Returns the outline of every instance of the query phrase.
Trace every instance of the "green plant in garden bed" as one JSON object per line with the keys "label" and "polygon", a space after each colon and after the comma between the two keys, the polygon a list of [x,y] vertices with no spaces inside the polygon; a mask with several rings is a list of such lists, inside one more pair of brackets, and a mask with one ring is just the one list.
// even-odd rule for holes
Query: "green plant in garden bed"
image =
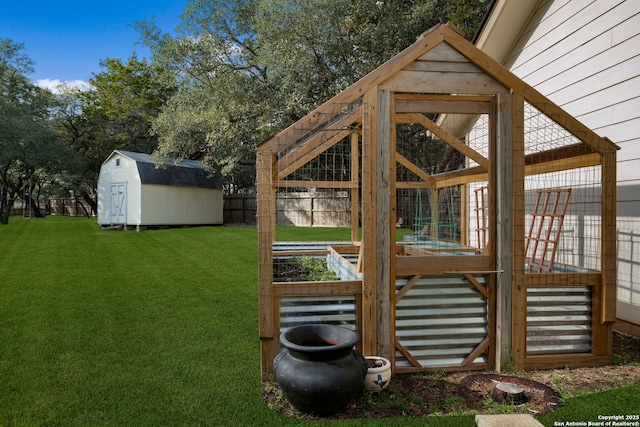
{"label": "green plant in garden bed", "polygon": [[283,258],[274,260],[274,281],[280,282],[317,281],[327,281],[340,280],[339,276],[334,272],[328,268],[324,258],[320,258],[308,256],[292,256],[294,257]]}

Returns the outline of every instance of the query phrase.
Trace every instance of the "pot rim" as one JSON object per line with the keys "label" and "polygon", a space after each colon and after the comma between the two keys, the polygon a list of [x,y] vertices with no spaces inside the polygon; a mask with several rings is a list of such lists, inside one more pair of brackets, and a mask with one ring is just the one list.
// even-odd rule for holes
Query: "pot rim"
{"label": "pot rim", "polygon": [[[283,346],[288,349],[301,352],[314,353],[319,353],[335,351],[352,348],[359,341],[360,336],[356,331],[336,325],[324,324],[311,324],[307,325],[302,325],[294,327],[280,334],[280,341]],[[297,343],[292,341],[296,336],[301,337],[305,334],[313,336],[325,344],[319,345],[306,345]]]}
{"label": "pot rim", "polygon": [[366,356],[365,359],[370,360],[380,360],[383,362],[383,366],[377,367],[371,367],[367,369],[367,373],[374,373],[374,374],[383,372],[389,370],[391,370],[391,364],[389,360],[383,357],[379,356]]}

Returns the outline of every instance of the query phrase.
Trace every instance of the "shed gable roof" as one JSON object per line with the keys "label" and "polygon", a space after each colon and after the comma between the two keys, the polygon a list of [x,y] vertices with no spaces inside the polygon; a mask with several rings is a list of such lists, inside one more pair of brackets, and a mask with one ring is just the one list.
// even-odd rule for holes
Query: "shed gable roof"
{"label": "shed gable roof", "polygon": [[201,188],[222,189],[222,183],[220,177],[213,168],[208,167],[197,161],[191,160],[183,160],[174,165],[173,161],[157,164],[149,154],[125,151],[123,150],[114,150],[107,160],[118,154],[133,160],[136,164],[139,176],[142,184],[149,184]]}

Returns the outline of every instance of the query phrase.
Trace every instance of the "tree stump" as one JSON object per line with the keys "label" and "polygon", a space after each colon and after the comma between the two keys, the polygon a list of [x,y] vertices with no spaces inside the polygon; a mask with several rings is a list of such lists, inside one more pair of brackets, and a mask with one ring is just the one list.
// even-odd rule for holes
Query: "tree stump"
{"label": "tree stump", "polygon": [[495,384],[491,391],[490,396],[496,403],[508,403],[519,404],[526,403],[528,399],[524,390],[515,384],[515,383],[494,381]]}

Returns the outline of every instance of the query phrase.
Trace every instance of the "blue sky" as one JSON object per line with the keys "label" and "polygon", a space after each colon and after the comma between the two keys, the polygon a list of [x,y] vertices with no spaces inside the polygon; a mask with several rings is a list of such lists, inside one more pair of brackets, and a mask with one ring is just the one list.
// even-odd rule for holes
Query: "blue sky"
{"label": "blue sky", "polygon": [[62,82],[87,82],[93,73],[104,71],[99,65],[100,60],[108,58],[119,58],[125,61],[135,52],[139,58],[148,57],[149,53],[147,48],[138,43],[139,36],[132,26],[135,21],[152,20],[165,32],[172,32],[179,23],[181,14],[186,7],[188,0],[112,0],[108,1],[86,0],[0,0],[0,38],[10,38],[15,42],[24,44],[24,51],[35,63],[35,73],[27,77],[42,86],[49,86],[57,81]]}

